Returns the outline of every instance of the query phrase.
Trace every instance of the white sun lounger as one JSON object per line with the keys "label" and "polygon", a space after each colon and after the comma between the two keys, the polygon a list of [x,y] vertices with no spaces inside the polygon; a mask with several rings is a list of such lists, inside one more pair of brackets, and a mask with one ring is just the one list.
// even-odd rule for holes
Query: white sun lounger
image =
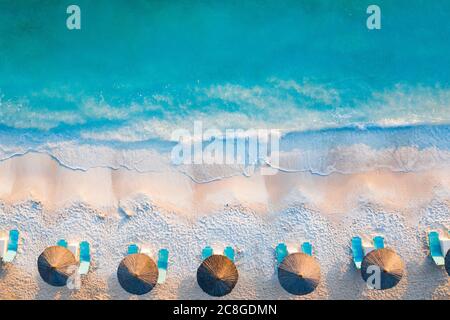
{"label": "white sun lounger", "polygon": [[75,242],[71,242],[73,243],[68,243],[67,249],[72,252],[75,256],[77,259],[79,255],[79,243]]}
{"label": "white sun lounger", "polygon": [[9,236],[6,241],[7,241],[7,246],[6,251],[3,255],[2,258],[3,262],[12,263],[15,258],[17,254],[19,243],[19,231],[15,229],[9,232]]}
{"label": "white sun lounger", "polygon": [[2,259],[5,255],[7,251],[8,239],[6,238],[0,238],[0,259]]}
{"label": "white sun lounger", "polygon": [[450,248],[450,230],[448,230],[447,234],[443,236],[440,240],[441,248],[441,250],[444,256],[449,252]]}

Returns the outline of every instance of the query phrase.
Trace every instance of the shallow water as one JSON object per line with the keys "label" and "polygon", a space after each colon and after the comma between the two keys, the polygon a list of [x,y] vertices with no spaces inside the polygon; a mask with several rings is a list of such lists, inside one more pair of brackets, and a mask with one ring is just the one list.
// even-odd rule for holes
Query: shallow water
{"label": "shallow water", "polygon": [[[3,156],[34,150],[42,150],[55,155],[55,146],[67,141],[96,146],[106,144],[114,148],[134,148],[141,143],[142,148],[155,148],[159,153],[171,148],[171,134],[178,128],[192,129],[194,121],[202,120],[205,128],[227,129],[273,128],[282,130],[290,149],[312,146],[332,148],[360,143],[372,146],[381,144],[390,147],[400,145],[441,147],[446,143],[450,118],[450,43],[446,40],[450,29],[450,3],[439,1],[378,1],[382,11],[382,30],[370,32],[366,27],[366,9],[371,1],[244,1],[173,1],[169,3],[157,1],[77,1],[82,13],[82,30],[69,32],[65,25],[67,3],[48,1],[0,1],[0,119]],[[352,134],[342,135],[343,128],[355,128]],[[402,135],[404,125],[412,131]]]}

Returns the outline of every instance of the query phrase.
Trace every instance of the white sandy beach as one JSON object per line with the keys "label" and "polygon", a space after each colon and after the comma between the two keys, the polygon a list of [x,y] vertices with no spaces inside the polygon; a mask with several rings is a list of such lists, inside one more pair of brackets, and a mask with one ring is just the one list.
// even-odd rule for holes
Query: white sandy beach
{"label": "white sandy beach", "polygon": [[[19,254],[13,264],[3,266],[0,272],[0,299],[43,299],[70,299],[74,298],[97,299],[126,299],[133,298],[120,288],[116,278],[116,269],[129,243],[147,244],[155,252],[165,246],[170,252],[168,280],[142,299],[195,299],[208,298],[196,284],[196,269],[200,263],[200,249],[209,244],[219,248],[232,244],[238,251],[237,262],[240,278],[236,288],[227,298],[246,299],[293,299],[277,283],[273,248],[283,240],[290,246],[297,246],[304,241],[311,241],[322,269],[322,280],[318,290],[302,299],[377,299],[381,298],[410,299],[450,299],[450,283],[444,271],[433,265],[428,255],[425,232],[432,228],[443,230],[450,227],[450,169],[444,169],[405,173],[395,173],[389,170],[379,170],[362,173],[321,176],[306,172],[280,173],[273,176],[236,176],[202,184],[196,183],[188,176],[176,171],[142,173],[127,169],[93,168],[86,171],[68,169],[46,154],[31,153],[0,162],[0,216],[2,229],[18,228],[22,234]],[[368,237],[378,234],[384,235],[388,246],[396,250],[406,263],[406,275],[396,288],[382,292],[368,290],[351,262],[350,238],[357,234]],[[89,240],[93,249],[93,271],[84,279],[81,291],[52,288],[42,281],[37,273],[36,259],[44,248],[55,243],[60,237],[70,241]]]}

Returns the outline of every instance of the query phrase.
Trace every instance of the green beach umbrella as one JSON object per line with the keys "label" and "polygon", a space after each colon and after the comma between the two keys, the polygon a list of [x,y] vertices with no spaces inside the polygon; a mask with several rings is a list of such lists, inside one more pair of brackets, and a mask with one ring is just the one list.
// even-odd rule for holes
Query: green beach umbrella
{"label": "green beach umbrella", "polygon": [[450,250],[449,250],[446,255],[445,260],[445,268],[448,275],[450,276]]}
{"label": "green beach umbrella", "polygon": [[[404,264],[400,257],[391,249],[384,248],[371,251],[365,256],[362,262],[361,269],[361,274],[364,281],[373,280],[373,285],[376,290],[386,290],[395,287],[401,279],[404,273]],[[379,273],[379,281],[376,280],[377,270]]]}
{"label": "green beach umbrella", "polygon": [[315,258],[304,253],[294,253],[285,257],[284,259],[278,268],[278,277],[280,285],[288,292],[294,295],[305,295],[313,292],[320,283],[321,273],[319,264]]}
{"label": "green beach umbrella", "polygon": [[118,268],[117,273],[118,280],[123,289],[132,294],[141,295],[148,293],[154,288],[157,283],[158,275],[158,269],[154,261],[146,254],[132,254],[126,256],[121,262]]}
{"label": "green beach umbrella", "polygon": [[229,294],[235,286],[238,280],[238,272],[236,266],[230,259],[222,255],[212,255],[203,261],[197,271],[197,281],[201,289],[206,293],[212,296],[219,297]]}
{"label": "green beach umbrella", "polygon": [[69,277],[75,273],[77,266],[77,262],[75,257],[73,253],[69,250],[61,246],[53,246],[45,249],[43,253],[39,256],[37,264],[38,264],[38,270],[41,277],[45,282],[53,286],[60,287],[65,286]]}

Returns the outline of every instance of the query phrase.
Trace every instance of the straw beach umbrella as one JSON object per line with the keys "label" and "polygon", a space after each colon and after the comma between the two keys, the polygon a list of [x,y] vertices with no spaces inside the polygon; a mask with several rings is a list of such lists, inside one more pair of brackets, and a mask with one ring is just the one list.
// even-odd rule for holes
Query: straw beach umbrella
{"label": "straw beach umbrella", "polygon": [[69,250],[61,246],[52,246],[45,249],[43,253],[39,256],[37,264],[38,264],[38,270],[41,277],[45,282],[53,286],[60,287],[65,286],[69,277],[76,271],[77,266],[77,262],[75,257],[73,253]]}
{"label": "straw beach umbrella", "polygon": [[121,262],[118,268],[117,273],[118,280],[123,289],[132,294],[139,295],[145,294],[151,291],[156,285],[159,273],[158,274],[158,269],[154,261],[146,254],[132,254],[125,257]]}
{"label": "straw beach umbrella", "polygon": [[[362,262],[361,270],[361,274],[364,281],[373,280],[373,288],[379,290],[383,290],[392,288],[398,284],[404,273],[404,264],[400,257],[391,249],[384,248],[371,251],[365,256]],[[378,270],[379,272],[380,279],[375,278]]]}
{"label": "straw beach umbrella", "polygon": [[448,275],[450,276],[450,251],[448,251],[445,258],[445,268]]}
{"label": "straw beach umbrella", "polygon": [[217,297],[223,296],[229,294],[235,286],[238,280],[238,272],[234,263],[228,258],[222,255],[212,255],[203,261],[197,271],[197,281],[202,290],[209,295]]}
{"label": "straw beach umbrella", "polygon": [[315,258],[304,253],[294,253],[287,256],[278,267],[278,278],[281,286],[289,293],[295,295],[305,295],[314,291],[319,284],[321,276],[320,266]]}

